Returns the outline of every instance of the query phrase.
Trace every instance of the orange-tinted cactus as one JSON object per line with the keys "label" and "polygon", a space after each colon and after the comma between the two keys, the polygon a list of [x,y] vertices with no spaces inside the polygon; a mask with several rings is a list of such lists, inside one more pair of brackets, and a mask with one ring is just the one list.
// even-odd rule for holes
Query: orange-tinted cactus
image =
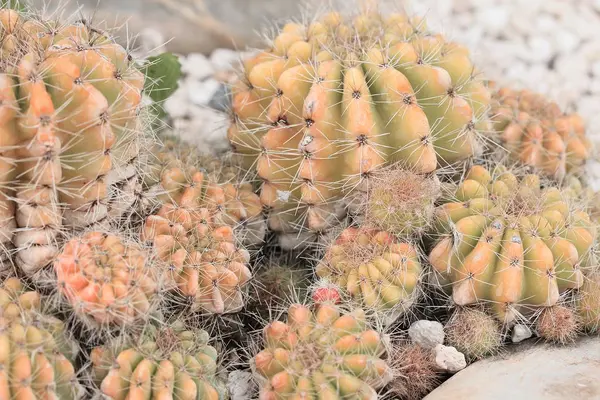
{"label": "orange-tinted cactus", "polygon": [[587,138],[585,123],[580,115],[564,113],[557,104],[539,94],[524,90],[518,91],[507,88],[501,88],[495,92],[492,112],[495,130],[499,132],[501,141],[513,160],[534,168],[541,173],[559,180],[563,179],[567,173],[581,173],[581,168],[590,156],[591,148],[591,141]]}
{"label": "orange-tinted cactus", "polygon": [[[1,232],[13,229],[13,234],[4,234],[0,239],[5,248],[10,238],[17,249],[16,261],[26,274],[32,274],[51,262],[59,250],[57,235],[62,226],[75,229],[104,226],[111,208],[122,209],[125,205],[119,203],[128,196],[110,196],[111,184],[117,185],[132,178],[137,173],[133,164],[140,150],[136,140],[141,136],[142,121],[139,115],[144,78],[127,51],[112,39],[86,22],[66,23],[38,18],[9,9],[1,9],[0,14],[0,148],[0,173],[2,221]],[[10,205],[7,196],[17,204]],[[14,219],[8,217],[12,210]]]}
{"label": "orange-tinted cactus", "polygon": [[363,310],[357,309],[346,313],[335,305],[322,304],[313,311],[303,305],[295,304],[288,308],[287,323],[276,321],[272,322],[264,328],[264,349],[254,356],[252,363],[253,369],[261,383],[259,399],[266,400],[285,398],[329,398],[334,399],[352,397],[363,399],[377,399],[376,390],[386,385],[392,377],[391,368],[383,358],[387,351],[385,341],[382,335],[368,325]]}
{"label": "orange-tinted cactus", "polygon": [[552,186],[541,187],[539,175],[526,175],[519,178],[502,167],[488,170],[481,166],[472,167],[454,192],[437,210],[439,239],[429,254],[429,261],[437,273],[438,283],[450,292],[455,303],[459,305],[466,305],[484,301],[489,302],[499,320],[512,321],[521,313],[536,307],[552,306],[558,302],[561,292],[573,288],[578,288],[584,283],[584,273],[590,250],[596,238],[596,229],[587,214],[572,201],[570,195]]}
{"label": "orange-tinted cactus", "polygon": [[54,267],[58,281],[58,291],[69,303],[78,317],[104,327],[113,325],[126,326],[138,320],[144,321],[148,318],[157,302],[160,289],[162,271],[151,263],[150,258],[138,244],[128,242],[117,235],[100,232],[89,232],[80,237],[76,237],[67,242],[54,263]]}
{"label": "orange-tinted cactus", "polygon": [[338,222],[344,213],[344,207],[339,205],[348,194],[367,184],[370,174],[389,163],[401,162],[417,173],[430,173],[440,166],[463,161],[479,151],[478,130],[489,130],[485,114],[491,97],[484,84],[478,80],[466,49],[437,35],[426,33],[425,23],[402,14],[381,15],[376,13],[360,14],[346,20],[336,13],[330,13],[306,25],[291,22],[283,27],[269,49],[245,61],[243,74],[234,89],[233,108],[234,118],[229,130],[229,141],[247,170],[256,170],[262,181],[261,201],[271,212],[269,226],[286,237],[281,244],[292,248],[308,238],[297,231],[322,232]]}
{"label": "orange-tinted cactus", "polygon": [[361,302],[366,308],[390,311],[397,316],[403,315],[413,304],[419,293],[422,269],[417,250],[412,244],[397,241],[390,233],[382,231],[352,228],[346,228],[328,249],[324,257],[315,268],[317,276],[325,279],[337,286],[345,293]]}
{"label": "orange-tinted cactus", "polygon": [[251,273],[247,266],[250,257],[247,251],[236,246],[232,227],[219,225],[214,223],[211,212],[207,208],[189,209],[165,203],[156,214],[148,217],[144,225],[141,236],[143,240],[151,243],[159,259],[166,263],[168,271],[164,277],[167,287],[177,288],[180,294],[191,299],[194,308],[217,314],[235,312],[242,308],[244,303],[243,299],[242,288],[250,279]]}

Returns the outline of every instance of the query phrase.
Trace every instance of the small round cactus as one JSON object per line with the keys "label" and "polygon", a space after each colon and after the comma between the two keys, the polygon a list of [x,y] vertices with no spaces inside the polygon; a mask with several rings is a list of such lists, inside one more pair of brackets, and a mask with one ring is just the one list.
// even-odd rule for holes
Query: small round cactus
{"label": "small round cactus", "polygon": [[499,320],[507,322],[513,321],[527,308],[551,306],[556,304],[562,291],[582,286],[584,279],[584,272],[591,248],[596,238],[596,229],[584,209],[553,185],[543,187],[539,176],[530,174],[520,177],[500,166],[489,170],[481,166],[473,166],[452,194],[437,209],[437,230],[441,235],[429,255],[429,260],[437,274],[438,284],[451,293],[454,303],[464,306],[482,301],[489,302]]}
{"label": "small round cactus", "polygon": [[68,241],[54,263],[59,294],[69,303],[78,319],[97,327],[124,326],[132,324],[134,321],[147,319],[157,304],[161,281],[161,271],[155,266],[140,245],[129,242],[117,234],[94,231],[74,238]]}
{"label": "small round cactus", "polygon": [[553,178],[560,180],[564,178],[567,173],[582,172],[582,167],[590,155],[591,144],[586,135],[584,122],[580,115],[563,113],[557,104],[545,98],[541,95],[527,90],[516,91],[509,88],[500,88],[494,93],[492,102],[495,128],[500,134],[500,140],[509,153],[511,158],[535,169]]}
{"label": "small round cactus", "polygon": [[264,328],[264,349],[254,356],[252,363],[253,369],[260,383],[260,400],[272,400],[283,398],[346,398],[377,399],[376,390],[386,385],[392,377],[392,369],[382,357],[386,354],[386,346],[380,333],[368,327],[363,310],[357,309],[350,312],[344,312],[335,305],[327,304],[319,305],[314,312],[302,305],[294,304],[289,307],[287,314],[287,323],[276,321],[272,322]]}
{"label": "small round cactus", "polygon": [[348,208],[352,213],[355,221],[364,226],[373,227],[404,238],[414,238],[422,235],[430,226],[433,220],[435,208],[435,202],[441,193],[441,185],[436,175],[425,175],[416,173],[399,165],[394,166],[377,171],[372,174],[364,192],[358,192],[357,195],[348,199]]}
{"label": "small round cactus", "polygon": [[160,328],[153,327],[132,343],[119,340],[104,346],[94,348],[90,356],[92,364],[91,369],[92,378],[102,394],[110,400],[132,399],[181,399],[226,400],[228,396],[223,382],[218,378],[218,351],[209,344],[209,334],[202,330],[186,330],[182,323],[176,322]]}
{"label": "small round cactus", "polygon": [[315,268],[317,276],[330,282],[339,287],[342,291],[360,302],[366,307],[397,317],[403,315],[412,306],[420,292],[420,285],[422,270],[417,248],[408,243],[399,242],[388,232],[358,228],[346,228],[328,249],[324,257]]}
{"label": "small round cactus", "polygon": [[242,288],[251,278],[251,273],[247,265],[251,257],[246,250],[236,246],[233,230],[228,226],[216,226],[213,221],[211,212],[206,208],[191,209],[181,208],[171,204],[164,204],[156,214],[148,217],[143,227],[141,235],[142,240],[151,244],[159,260],[163,262],[167,271],[164,276],[166,288],[178,289],[179,294],[190,299],[193,309],[218,314],[240,311],[244,304]]}
{"label": "small round cactus", "polygon": [[466,356],[469,360],[477,360],[498,353],[503,343],[502,331],[499,323],[494,318],[483,311],[472,307],[459,307],[454,312],[445,326],[444,329],[446,335],[445,338],[447,344],[454,347]]}
{"label": "small round cactus", "polygon": [[574,342],[581,331],[581,327],[577,313],[572,308],[561,305],[556,305],[542,309],[538,316],[535,324],[535,328],[539,336],[547,341],[559,344],[566,344]]}
{"label": "small round cactus", "polygon": [[388,386],[390,395],[403,400],[421,400],[441,383],[442,379],[442,375],[435,360],[435,355],[432,349],[427,349],[415,344],[409,343],[394,344],[390,358],[392,361],[392,368],[394,372],[394,377]]}

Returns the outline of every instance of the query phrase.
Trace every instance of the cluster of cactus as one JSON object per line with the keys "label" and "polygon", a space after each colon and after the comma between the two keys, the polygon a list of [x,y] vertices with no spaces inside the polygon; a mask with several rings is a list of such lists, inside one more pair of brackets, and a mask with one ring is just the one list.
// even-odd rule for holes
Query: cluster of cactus
{"label": "cluster of cactus", "polygon": [[[465,48],[427,30],[423,19],[366,10],[350,17],[332,11],[306,24],[286,23],[267,49],[243,60],[240,79],[234,83],[229,138],[234,153],[219,158],[206,155],[169,135],[167,128],[155,136],[141,94],[160,102],[175,89],[180,64],[173,55],[163,55],[140,64],[108,35],[84,20],[67,24],[0,7],[0,261],[4,275],[0,291],[0,397],[80,399],[92,395],[113,399],[162,398],[227,400],[228,396],[220,361],[230,352],[209,344],[208,324],[224,320],[243,327],[260,322],[263,335],[259,349],[252,348],[252,334],[240,339],[239,348],[256,350],[247,359],[231,356],[252,371],[262,399],[375,399],[388,394],[410,399],[423,397],[441,378],[433,353],[411,345],[393,347],[387,333],[422,312],[445,321],[446,342],[474,360],[496,353],[514,324],[527,324],[540,338],[567,344],[581,333],[600,331],[600,273],[597,266],[597,200],[581,174],[590,150],[582,119],[535,93],[496,87],[480,77]],[[305,243],[325,245],[311,248],[307,260],[290,251]],[[502,159],[484,143],[501,144],[510,156]],[[166,86],[161,95],[151,90],[162,82]],[[25,281],[45,292],[27,291]],[[278,237],[275,246],[269,241],[269,230]],[[430,304],[447,306],[432,314]]]}

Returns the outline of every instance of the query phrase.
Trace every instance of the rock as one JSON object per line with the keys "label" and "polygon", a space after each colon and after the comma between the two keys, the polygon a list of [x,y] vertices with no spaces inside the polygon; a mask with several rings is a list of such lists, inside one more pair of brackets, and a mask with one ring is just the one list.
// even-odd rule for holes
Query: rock
{"label": "rock", "polygon": [[441,323],[434,321],[420,320],[413,323],[408,330],[408,334],[412,341],[414,343],[426,349],[433,349],[439,344],[443,344],[445,335],[443,326]]}
{"label": "rock", "polygon": [[231,108],[231,93],[227,85],[223,84],[220,84],[219,89],[215,93],[209,103],[208,106],[216,110],[224,112],[228,112]]}
{"label": "rock", "polygon": [[575,345],[563,347],[536,343],[529,341],[509,347],[505,354],[477,362],[455,375],[427,396],[423,400],[504,400],[508,399],[521,400],[563,400],[567,399],[588,400],[596,400],[600,398],[600,381],[597,376],[600,369],[600,338],[584,338]]}
{"label": "rock", "polygon": [[193,81],[187,83],[188,98],[194,105],[201,106],[207,105],[214,96],[219,89],[221,85],[217,80],[209,79],[203,82]]}
{"label": "rock", "polygon": [[439,344],[434,347],[435,355],[435,361],[439,369],[450,373],[455,373],[465,368],[467,364],[466,361],[465,356],[461,353],[454,347]]}
{"label": "rock", "polygon": [[233,50],[220,48],[213,51],[209,59],[215,70],[229,70],[235,68],[238,64],[240,60],[240,53]]}
{"label": "rock", "polygon": [[191,78],[196,80],[200,80],[204,79],[208,77],[214,73],[214,69],[212,65],[208,59],[204,55],[196,53],[192,53],[185,57],[180,58],[182,66],[182,72]]}
{"label": "rock", "polygon": [[532,333],[529,327],[525,325],[521,324],[516,324],[518,325],[515,325],[512,332],[511,339],[513,343],[518,343],[531,337]]}
{"label": "rock", "polygon": [[189,113],[190,122],[179,124],[182,129],[176,129],[174,133],[190,144],[196,146],[201,152],[215,154],[225,151],[229,148],[229,143],[227,139],[227,129],[229,125],[229,116],[226,114],[207,107],[201,107],[191,105]]}
{"label": "rock", "polygon": [[187,115],[189,109],[189,105],[187,93],[187,89],[181,82],[179,87],[164,103],[164,108],[167,113],[174,119],[181,118]]}
{"label": "rock", "polygon": [[257,389],[250,371],[235,370],[230,372],[228,376],[227,385],[230,396],[230,400],[251,400],[255,398]]}

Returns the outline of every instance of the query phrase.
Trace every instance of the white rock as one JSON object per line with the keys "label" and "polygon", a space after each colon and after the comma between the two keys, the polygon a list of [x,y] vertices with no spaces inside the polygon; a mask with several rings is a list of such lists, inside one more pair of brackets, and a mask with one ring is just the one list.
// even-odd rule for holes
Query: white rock
{"label": "white rock", "polygon": [[567,28],[563,28],[553,33],[553,37],[555,38],[556,48],[559,52],[565,53],[567,56],[571,53],[577,48],[581,41],[580,37]]}
{"label": "white rock", "polygon": [[192,53],[185,57],[181,57],[182,71],[183,73],[196,80],[201,80],[206,78],[214,73],[214,69],[211,63],[204,55],[196,53]]}
{"label": "white rock", "polygon": [[521,324],[516,324],[513,328],[511,339],[513,343],[518,343],[531,337],[532,333],[529,327],[525,325]]}
{"label": "white rock", "polygon": [[554,51],[552,44],[548,39],[540,36],[535,36],[530,38],[527,42],[529,51],[525,53],[528,60],[533,61],[540,61],[545,62],[549,60],[553,55]]}
{"label": "white rock", "polygon": [[251,372],[247,371],[235,370],[229,373],[227,381],[227,385],[229,392],[231,400],[252,400],[254,395],[256,391],[256,385],[253,380]]}
{"label": "white rock", "polygon": [[413,323],[408,330],[408,334],[412,341],[414,343],[424,348],[429,349],[435,348],[439,344],[443,344],[445,336],[443,325],[441,323],[434,321],[420,320]]}
{"label": "white rock", "polygon": [[435,352],[435,361],[437,365],[441,370],[452,373],[455,373],[465,368],[467,364],[466,361],[465,356],[453,347],[449,346],[445,346],[441,344],[437,344],[434,350]]}
{"label": "white rock", "polygon": [[189,109],[189,105],[186,88],[180,84],[180,86],[164,103],[164,109],[171,117],[175,119],[184,117],[188,113]]}
{"label": "white rock", "polygon": [[475,21],[485,27],[486,31],[490,33],[495,34],[500,32],[505,29],[509,21],[509,10],[505,7],[498,5],[491,7],[482,9],[476,14]]}
{"label": "white rock", "polygon": [[213,66],[216,70],[230,70],[238,64],[240,60],[240,53],[230,49],[219,48],[213,51],[210,56],[210,61]]}
{"label": "white rock", "polygon": [[209,79],[202,82],[196,81],[191,81],[187,86],[189,100],[194,104],[200,106],[207,105],[213,97],[218,90],[221,84],[217,81],[213,79]]}

